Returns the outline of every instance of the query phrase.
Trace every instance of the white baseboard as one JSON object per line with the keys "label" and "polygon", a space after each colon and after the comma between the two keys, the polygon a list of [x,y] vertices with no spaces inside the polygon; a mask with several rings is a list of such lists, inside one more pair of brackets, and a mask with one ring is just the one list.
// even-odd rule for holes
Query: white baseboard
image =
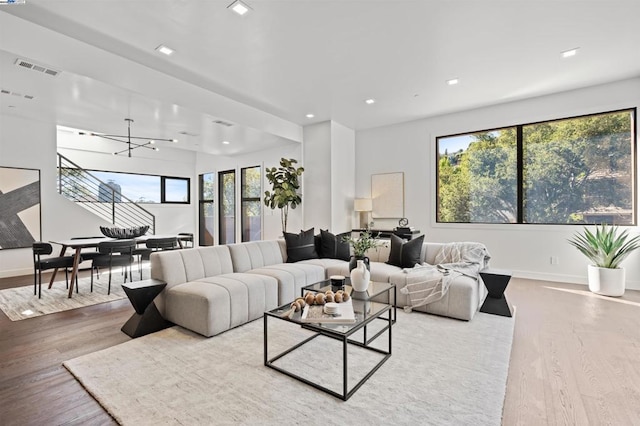
{"label": "white baseboard", "polygon": [[0,278],[6,278],[22,276],[27,275],[32,275],[33,273],[33,269],[31,268],[24,268],[20,269],[6,270],[0,271]]}
{"label": "white baseboard", "polygon": [[[561,274],[554,274],[526,271],[512,270],[513,277],[536,280],[575,284],[587,286],[586,267],[584,276],[580,276]],[[640,290],[640,282],[636,281],[626,281],[626,288],[632,290]]]}

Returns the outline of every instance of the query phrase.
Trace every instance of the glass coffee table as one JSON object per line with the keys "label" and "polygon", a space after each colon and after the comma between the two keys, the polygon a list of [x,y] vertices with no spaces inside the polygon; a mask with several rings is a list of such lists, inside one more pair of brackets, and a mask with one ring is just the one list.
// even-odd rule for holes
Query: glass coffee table
{"label": "glass coffee table", "polygon": [[[370,295],[353,293],[350,284],[345,284],[344,291],[352,295],[351,300],[355,315],[355,322],[346,324],[322,323],[316,323],[302,322],[302,312],[296,312],[290,316],[284,314],[290,310],[290,303],[264,313],[264,365],[343,400],[348,400],[386,361],[392,354],[392,326],[395,321],[395,315],[392,315],[393,306],[391,304],[370,300],[386,291],[390,292],[396,288],[390,284],[385,284],[386,290],[381,286],[372,291]],[[281,358],[320,336],[323,336],[340,341],[342,345],[342,392],[337,392],[310,379],[302,377],[274,363]],[[270,319],[275,319],[287,322],[304,328],[312,332],[311,336],[278,354],[272,357],[268,357],[268,347],[269,343],[268,324]],[[349,369],[347,345],[354,345],[369,351],[384,355],[353,387],[349,388],[347,378]],[[366,329],[373,321],[384,321],[382,328],[373,337],[367,338]],[[320,292],[332,287],[328,280],[304,288],[302,292],[311,291]],[[370,346],[371,343],[386,332],[388,336],[386,350]],[[363,331],[362,341],[355,339],[353,335],[361,330]]]}

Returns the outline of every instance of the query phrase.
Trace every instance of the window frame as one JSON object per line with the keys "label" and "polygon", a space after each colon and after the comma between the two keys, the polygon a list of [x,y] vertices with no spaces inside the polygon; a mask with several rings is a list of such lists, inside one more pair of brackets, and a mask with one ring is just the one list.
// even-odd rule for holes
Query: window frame
{"label": "window frame", "polygon": [[[638,186],[637,153],[638,124],[637,107],[631,107],[612,110],[551,119],[497,127],[489,129],[469,131],[435,137],[435,224],[440,226],[455,225],[504,225],[561,226],[582,226],[589,225],[589,223],[574,223],[524,222],[524,142],[523,129],[528,126],[551,123],[568,120],[572,120],[602,115],[621,113],[631,113],[631,160],[630,158],[632,210],[631,223],[625,224],[619,224],[619,226],[638,226],[637,190]],[[440,152],[439,147],[441,139],[480,133],[488,133],[506,129],[516,129],[516,195],[517,209],[515,222],[446,222],[440,220]]]}
{"label": "window frame", "polygon": [[[236,242],[237,222],[237,197],[236,193],[237,177],[236,169],[227,169],[229,170],[219,171],[217,175],[218,179],[217,187],[218,191],[218,244],[232,244]],[[233,188],[233,208],[232,210],[234,215],[233,226],[233,231],[231,234],[233,240],[229,241],[225,238],[223,242],[222,233],[226,231],[223,221],[225,217],[224,214],[224,175],[228,174],[232,174],[234,179]]]}
{"label": "window frame", "polygon": [[[245,226],[244,203],[247,202],[258,202],[260,206],[262,200],[261,196],[262,192],[262,166],[260,165],[252,166],[240,168],[240,218],[241,238],[241,242],[254,241],[250,239],[245,239]],[[260,176],[260,188],[259,193],[257,197],[245,197],[244,193],[245,183],[245,172],[250,169],[258,169]],[[260,220],[262,221],[262,208],[261,210]],[[260,232],[262,236],[262,223],[261,225]]]}
{"label": "window frame", "polygon": [[[190,182],[190,178],[178,177],[160,176],[161,180],[160,188],[162,193],[160,194],[161,200],[161,204],[191,204],[190,198],[191,192]],[[166,188],[167,180],[181,181],[185,181],[187,185],[187,189],[186,191],[187,197],[187,201],[166,201]]]}

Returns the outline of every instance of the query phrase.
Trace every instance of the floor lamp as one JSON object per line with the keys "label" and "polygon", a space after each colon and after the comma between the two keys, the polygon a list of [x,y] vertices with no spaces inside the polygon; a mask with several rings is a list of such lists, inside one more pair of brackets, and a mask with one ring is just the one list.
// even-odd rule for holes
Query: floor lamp
{"label": "floor lamp", "polygon": [[369,222],[368,218],[369,214],[372,210],[372,199],[367,198],[354,199],[354,210],[359,213],[359,229],[369,229]]}

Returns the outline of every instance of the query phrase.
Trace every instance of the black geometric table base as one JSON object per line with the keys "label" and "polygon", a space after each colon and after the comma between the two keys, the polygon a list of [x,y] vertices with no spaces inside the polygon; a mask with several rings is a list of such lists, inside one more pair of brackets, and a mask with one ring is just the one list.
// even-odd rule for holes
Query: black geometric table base
{"label": "black geometric table base", "polygon": [[153,302],[154,298],[163,290],[166,285],[165,281],[155,280],[146,280],[135,282],[122,284],[123,288],[136,312],[130,318],[123,326],[121,331],[133,338],[140,337],[172,326],[173,324],[165,320],[161,315]]}
{"label": "black geometric table base", "polygon": [[481,312],[509,317],[512,317],[512,312],[504,295],[504,292],[511,278],[511,273],[510,271],[486,269],[479,272],[487,289],[488,294],[479,312]]}

